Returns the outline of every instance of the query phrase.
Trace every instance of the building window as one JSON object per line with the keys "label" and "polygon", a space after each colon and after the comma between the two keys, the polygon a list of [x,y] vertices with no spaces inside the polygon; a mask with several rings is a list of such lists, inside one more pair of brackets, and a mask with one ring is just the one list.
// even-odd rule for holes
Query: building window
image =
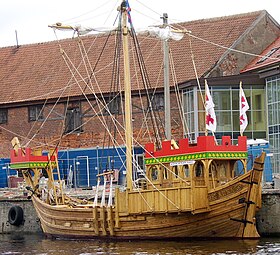
{"label": "building window", "polygon": [[[185,137],[189,137],[191,141],[195,141],[195,135],[197,132],[195,117],[196,117],[195,113],[197,105],[196,102],[195,93],[193,89],[188,89],[184,91],[183,92],[183,98],[184,116],[185,120],[184,122],[185,124],[184,129],[184,133]],[[205,114],[202,115],[205,116]]]}
{"label": "building window", "polygon": [[6,109],[0,109],[0,124],[2,124],[7,123],[8,119],[8,110]]}
{"label": "building window", "polygon": [[271,49],[267,54],[260,59],[257,63],[258,64],[263,62],[270,57],[276,52],[278,51],[280,47],[276,47],[276,48]]}
{"label": "building window", "polygon": [[[210,88],[215,106],[215,110],[217,121],[217,128],[215,135],[218,141],[224,135],[231,136],[236,142],[240,133],[239,110],[239,86],[225,86],[221,87],[215,86],[211,86]],[[266,138],[266,120],[265,115],[266,103],[264,86],[255,86],[244,86],[243,89],[246,97],[249,104],[250,108],[247,112],[248,121],[248,125],[244,133],[249,138]],[[191,137],[191,141],[196,141],[197,136],[205,134],[205,110],[203,105],[204,95],[204,91],[201,93],[194,88],[183,90],[183,99],[184,115],[189,133],[188,137]],[[269,118],[275,120],[276,116],[278,116],[278,111],[276,110],[271,113]],[[277,92],[273,90],[271,97],[276,96]],[[279,109],[275,106],[271,106],[271,109]]]}
{"label": "building window", "polygon": [[29,121],[35,121],[42,120],[44,119],[43,114],[43,106],[41,105],[33,105],[35,106],[30,106],[28,107],[29,117]]}
{"label": "building window", "polygon": [[151,97],[152,101],[153,110],[160,111],[164,110],[164,94],[155,94]]}
{"label": "building window", "polygon": [[65,129],[65,133],[81,132],[82,130],[82,121],[80,111],[80,107],[70,107],[72,108],[68,108],[66,112]]}
{"label": "building window", "polygon": [[115,97],[112,99],[108,100],[108,102],[106,108],[104,110],[104,115],[109,115],[109,113],[112,114],[120,114],[120,97]]}
{"label": "building window", "polygon": [[267,104],[268,110],[267,114],[268,122],[268,135],[270,146],[270,151],[273,155],[274,156],[269,158],[271,158],[272,168],[274,173],[280,173],[279,166],[280,168],[280,76],[273,76],[275,77],[268,78],[266,79],[267,91]]}

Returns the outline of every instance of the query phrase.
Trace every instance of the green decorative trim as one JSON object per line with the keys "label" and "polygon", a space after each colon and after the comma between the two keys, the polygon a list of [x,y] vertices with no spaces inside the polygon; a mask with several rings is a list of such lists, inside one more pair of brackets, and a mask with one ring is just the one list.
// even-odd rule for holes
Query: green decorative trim
{"label": "green decorative trim", "polygon": [[[49,162],[21,162],[19,163],[11,163],[10,166],[11,169],[25,169],[32,168],[30,169],[35,168],[44,168],[50,164]],[[52,167],[55,167],[56,165],[56,163],[55,162],[51,162]]]}
{"label": "green decorative trim", "polygon": [[157,158],[149,158],[145,159],[145,164],[150,164],[167,163],[186,160],[191,160],[210,159],[247,159],[249,153],[245,152],[204,152],[202,153],[189,154],[183,155],[169,156]]}

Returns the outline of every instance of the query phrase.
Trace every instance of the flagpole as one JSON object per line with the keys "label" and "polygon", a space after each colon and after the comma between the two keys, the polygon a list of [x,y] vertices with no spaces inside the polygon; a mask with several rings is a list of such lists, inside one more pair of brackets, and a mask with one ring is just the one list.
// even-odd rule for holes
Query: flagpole
{"label": "flagpole", "polygon": [[[239,97],[239,112],[241,108],[241,100],[242,94],[241,96],[242,90],[242,81],[240,81]],[[241,129],[241,125],[239,125],[240,127],[240,136],[243,136],[243,131]]]}
{"label": "flagpole", "polygon": [[206,109],[207,95],[206,91],[207,87],[207,82],[205,78],[205,93],[204,97],[205,95],[204,102],[205,116],[205,136],[208,136],[208,132],[206,124],[207,122],[207,110]]}

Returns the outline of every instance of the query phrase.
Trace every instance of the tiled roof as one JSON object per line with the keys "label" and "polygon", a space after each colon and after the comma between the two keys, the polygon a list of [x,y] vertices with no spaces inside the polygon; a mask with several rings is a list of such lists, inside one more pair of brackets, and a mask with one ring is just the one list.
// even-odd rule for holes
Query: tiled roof
{"label": "tiled roof", "polygon": [[[84,47],[75,39],[68,39],[58,42],[50,42],[26,45],[0,48],[0,104],[49,99],[53,98],[82,95],[80,88],[84,89],[86,86],[83,80],[91,70],[86,70],[82,64],[79,46]],[[213,45],[216,44],[222,45],[229,48],[264,11],[257,12],[249,13],[218,18],[206,19],[174,24],[175,27],[191,30],[193,35],[205,39],[203,41],[193,37],[186,36],[180,41],[170,41],[170,50],[172,54],[178,83],[194,79],[195,75],[191,57],[190,42],[191,41],[193,54],[196,65],[198,76],[201,76],[216,64],[226,49]],[[150,82],[152,87],[162,86],[163,82],[163,56],[162,43],[157,39],[144,36],[139,36],[139,42],[142,48],[142,52],[148,73]],[[103,54],[95,68],[95,75],[92,79],[93,83],[93,89],[97,92],[96,80],[102,91],[106,92],[110,91],[111,70],[114,57],[114,46],[115,36],[110,36],[108,43],[104,50]],[[104,45],[104,42],[108,35],[92,36],[83,37],[82,41],[88,53],[88,57],[92,66],[94,66]],[[73,86],[74,80],[71,76],[71,72],[75,73],[74,65],[82,72],[82,77],[75,76],[80,85]],[[131,52],[130,65],[133,73],[135,61],[135,52]],[[137,86],[136,77],[140,78],[139,72],[137,76],[132,76],[132,88],[136,90]],[[70,66],[70,72],[64,61],[62,56],[66,58],[70,57],[71,61]],[[61,54],[59,47],[59,42],[65,51],[65,54]],[[90,93],[90,89],[85,89],[84,93]],[[89,61],[84,58],[84,62]],[[207,43],[209,41],[215,44]],[[119,67],[122,68],[122,62]]]}
{"label": "tiled roof", "polygon": [[241,72],[246,72],[253,71],[257,69],[260,69],[267,66],[272,65],[276,63],[280,63],[280,37],[276,40],[263,51],[259,57],[257,57],[250,62]]}

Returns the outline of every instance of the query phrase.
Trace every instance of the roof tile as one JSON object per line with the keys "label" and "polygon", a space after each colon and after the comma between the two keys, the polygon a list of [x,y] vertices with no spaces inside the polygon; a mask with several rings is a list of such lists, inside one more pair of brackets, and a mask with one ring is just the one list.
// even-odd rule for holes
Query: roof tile
{"label": "roof tile", "polygon": [[[86,87],[86,82],[90,84],[95,92],[110,92],[114,52],[115,35],[110,36],[102,55],[100,53],[104,46],[104,40],[109,35],[92,35],[82,37],[82,41],[75,39],[65,39],[65,40],[19,46],[19,47],[8,47],[0,48],[0,104],[18,103],[25,101],[33,101],[80,95],[82,90],[86,93],[91,93],[90,89]],[[192,62],[190,44],[191,43],[198,76],[202,76],[206,72],[216,63],[226,50],[213,44],[217,44],[230,47],[258,17],[263,11],[210,19],[205,19],[174,24],[175,27],[191,30],[193,36],[186,36],[180,41],[170,41],[170,48],[173,58],[178,83],[196,78]],[[156,39],[139,35],[138,39],[142,49],[143,57],[152,87],[163,86],[163,56],[162,43]],[[135,70],[136,60],[136,51],[130,51],[130,69]],[[140,73],[132,76],[132,89],[137,90],[137,81],[140,77]],[[81,52],[86,48],[88,58],[81,59]],[[87,77],[92,71],[91,67],[95,70],[90,83]],[[81,71],[81,76],[77,75],[77,70]],[[59,46],[65,51],[62,55]],[[86,69],[83,62],[87,63]],[[97,58],[101,59],[97,64]],[[89,61],[92,67],[88,65]]]}

